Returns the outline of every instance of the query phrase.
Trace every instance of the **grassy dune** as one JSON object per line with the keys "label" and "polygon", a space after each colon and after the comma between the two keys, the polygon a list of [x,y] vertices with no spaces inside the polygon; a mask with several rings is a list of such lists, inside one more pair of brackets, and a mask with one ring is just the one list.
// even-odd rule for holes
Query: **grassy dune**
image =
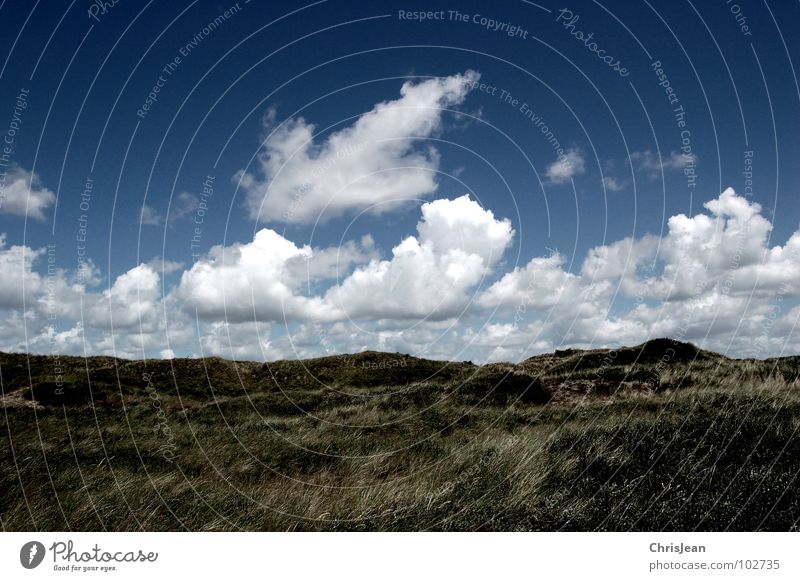
{"label": "grassy dune", "polygon": [[513,365],[434,362],[397,354],[372,353],[266,364],[215,359],[136,362],[107,358],[55,358],[0,354],[3,406],[0,416],[0,524],[4,530],[778,530],[797,530],[800,517],[800,358],[733,360],[681,343],[659,340],[616,351],[561,351]]}

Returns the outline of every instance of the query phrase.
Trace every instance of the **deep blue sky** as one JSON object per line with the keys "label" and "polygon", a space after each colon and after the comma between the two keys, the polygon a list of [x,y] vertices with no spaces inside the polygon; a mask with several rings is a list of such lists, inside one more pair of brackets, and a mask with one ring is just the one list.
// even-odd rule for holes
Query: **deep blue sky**
{"label": "deep blue sky", "polygon": [[[528,30],[528,41],[483,29],[478,24],[451,22],[398,22],[398,9],[454,9],[448,2],[405,3],[399,2],[351,3],[330,1],[311,6],[274,24],[269,22],[304,3],[251,2],[193,50],[171,77],[144,121],[135,116],[161,69],[204,26],[229,4],[214,2],[137,4],[121,2],[96,22],[74,7],[57,27],[69,3],[41,2],[31,14],[29,3],[6,3],[2,10],[5,30],[25,28],[19,38],[3,34],[3,54],[11,52],[3,72],[0,102],[11,103],[22,86],[32,91],[16,156],[19,164],[35,171],[59,197],[56,223],[28,223],[28,244],[71,240],[79,209],[75,202],[90,172],[97,187],[91,210],[91,246],[97,259],[111,248],[113,267],[125,270],[137,259],[161,255],[163,232],[148,231],[140,241],[136,216],[146,193],[148,204],[164,213],[172,190],[197,192],[206,173],[217,174],[213,227],[206,241],[250,240],[254,226],[233,197],[232,175],[247,163],[259,143],[261,116],[271,104],[282,118],[307,105],[308,96],[341,91],[303,109],[303,116],[321,128],[369,110],[375,102],[396,97],[403,76],[451,75],[472,68],[498,90],[496,96],[472,92],[463,110],[482,109],[484,119],[508,135],[478,124],[446,131],[442,137],[481,151],[509,183],[510,194],[491,168],[458,148],[441,145],[443,171],[465,166],[462,177],[496,214],[518,220],[511,193],[523,218],[522,258],[540,254],[546,245],[572,254],[580,219],[576,251],[633,233],[659,232],[665,215],[693,211],[728,185],[741,189],[743,150],[754,150],[755,200],[776,211],[775,236],[782,241],[798,224],[798,99],[786,51],[798,58],[797,38],[784,37],[788,47],[774,40],[775,22],[798,22],[800,9],[795,3],[776,3],[769,12],[762,3],[741,3],[753,35],[744,37],[724,3],[670,3],[669,7],[626,2],[573,3],[580,25],[631,71],[626,80],[614,74],[561,26],[552,25],[556,15],[523,2],[458,2],[458,10],[514,23]],[[680,136],[663,91],[649,65],[660,59],[686,111],[700,173],[693,200],[681,174],[667,174],[668,182],[637,179],[636,190],[603,193],[598,163],[616,162],[616,176],[631,177],[624,164],[629,151],[661,150],[663,156],[681,147]],[[543,190],[525,160],[506,139],[517,141],[540,173],[555,158],[552,149],[518,110],[498,98],[503,88],[546,118],[561,144],[582,148],[588,156],[587,173],[576,180],[577,202],[569,184]],[[187,225],[176,224],[166,232],[167,258],[188,259]],[[24,225],[2,217],[3,230],[18,241]],[[400,237],[391,225],[378,233],[389,246]],[[397,217],[397,231],[406,231],[418,216]],[[445,179],[440,192],[454,194],[464,189]],[[45,52],[43,40],[54,34]],[[550,212],[548,233],[545,194]]]}
{"label": "deep blue sky", "polygon": [[[774,223],[773,242],[782,243],[798,228],[800,169],[798,130],[800,95],[792,63],[800,58],[800,41],[794,32],[800,22],[800,3],[739,1],[750,34],[745,34],[726,2],[574,1],[567,8],[580,18],[574,28],[593,33],[597,44],[629,70],[627,78],[615,73],[556,20],[563,4],[514,0],[487,2],[249,2],[183,58],[144,120],[136,115],[162,70],[201,29],[235,2],[120,2],[95,20],[87,16],[91,1],[1,2],[3,66],[0,87],[0,124],[5,125],[21,87],[31,90],[13,161],[37,175],[59,197],[43,222],[0,214],[0,228],[9,242],[37,248],[55,241],[60,266],[72,269],[80,196],[88,175],[96,184],[89,214],[89,253],[109,280],[153,256],[189,263],[192,223],[186,218],[160,226],[141,226],[138,218],[143,202],[164,216],[171,198],[184,191],[197,195],[207,174],[217,177],[202,237],[203,252],[215,244],[250,241],[258,227],[271,226],[299,244],[312,240],[314,246],[338,245],[353,212],[313,231],[306,225],[260,224],[249,218],[231,176],[250,163],[263,138],[262,117],[274,106],[278,120],[300,115],[319,128],[344,126],[382,100],[396,99],[404,78],[454,75],[470,69],[481,72],[481,81],[499,88],[495,96],[472,90],[459,110],[480,115],[482,122],[447,116],[437,144],[442,172],[455,172],[494,215],[510,218],[518,235],[506,260],[523,263],[556,248],[579,268],[587,249],[632,235],[661,232],[670,215],[695,213],[729,185],[742,193],[744,151],[753,150],[754,195]],[[629,154],[648,151],[667,157],[681,147],[680,130],[651,64],[659,60],[684,109],[699,177],[693,189],[679,170],[652,177],[628,165]],[[544,118],[561,144],[584,153],[587,170],[570,184],[541,183],[524,156],[541,177],[556,157],[552,147],[519,109],[499,98],[504,89]],[[348,239],[370,232],[384,255],[413,229],[420,216],[417,207],[384,216],[362,216],[348,231]],[[471,21],[399,21],[398,10],[455,10],[504,21],[527,30],[527,39],[488,30]],[[451,178],[442,175],[437,197],[456,197],[466,189]],[[603,190],[603,174],[623,184],[619,191]]]}

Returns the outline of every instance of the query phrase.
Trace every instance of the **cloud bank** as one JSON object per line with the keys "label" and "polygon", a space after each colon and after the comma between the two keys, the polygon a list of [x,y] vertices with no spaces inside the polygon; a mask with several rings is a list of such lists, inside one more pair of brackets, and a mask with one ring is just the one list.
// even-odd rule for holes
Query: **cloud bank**
{"label": "cloud bank", "polygon": [[704,210],[693,216],[679,214],[669,218],[666,236],[628,238],[590,249],[578,267],[568,271],[564,257],[554,252],[514,266],[503,262],[516,237],[512,224],[466,196],[423,203],[415,234],[400,240],[383,259],[370,237],[323,249],[298,244],[265,227],[248,242],[216,247],[190,267],[182,268],[176,282],[162,291],[161,275],[153,262],[139,264],[102,287],[98,275],[80,283],[74,272],[49,268],[47,249],[8,245],[0,235],[0,349],[41,352],[102,353],[126,356],[189,354],[265,359],[350,352],[368,348],[422,353],[430,357],[513,360],[565,345],[606,346],[637,343],[653,337],[668,336],[737,355],[762,357],[800,349],[794,329],[800,315],[800,232],[794,232],[784,244],[769,245],[771,226],[758,205],[728,189],[704,204]]}

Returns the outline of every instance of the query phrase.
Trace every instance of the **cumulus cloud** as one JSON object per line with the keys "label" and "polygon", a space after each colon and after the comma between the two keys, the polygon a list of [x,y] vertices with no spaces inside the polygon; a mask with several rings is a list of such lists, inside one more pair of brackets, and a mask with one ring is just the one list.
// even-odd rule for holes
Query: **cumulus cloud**
{"label": "cumulus cloud", "polygon": [[275,359],[281,355],[272,347],[270,326],[264,323],[250,322],[233,323],[224,321],[217,321],[209,324],[204,327],[200,338],[201,352],[203,356],[218,356],[236,360],[252,360]]}
{"label": "cumulus cloud", "polygon": [[179,293],[186,307],[203,319],[219,319],[238,322],[257,320],[275,320],[279,321],[310,317],[319,317],[326,319],[334,316],[319,297],[306,297],[299,294],[298,268],[291,270],[289,264],[301,265],[303,260],[311,260],[314,253],[310,246],[299,247],[273,230],[264,228],[257,232],[252,242],[243,244],[237,243],[227,247],[214,246],[205,258],[197,261],[181,278]]}
{"label": "cumulus cloud", "polygon": [[549,182],[556,185],[560,185],[568,182],[578,175],[585,173],[585,159],[583,153],[577,149],[569,149],[555,161],[548,165],[545,171],[545,176]]}
{"label": "cumulus cloud", "polygon": [[342,280],[348,275],[353,266],[366,263],[378,257],[373,238],[369,235],[361,237],[360,243],[348,241],[337,247],[321,248],[314,249],[309,255],[302,255],[302,259],[294,258],[286,262],[287,272],[287,280],[292,281],[293,287],[302,284],[309,286],[319,281],[332,280]]}
{"label": "cumulus cloud", "polygon": [[266,359],[360,351],[366,349],[399,350],[434,357],[481,360],[516,359],[566,345],[582,347],[633,344],[657,336],[669,336],[740,355],[766,357],[783,349],[800,350],[795,330],[800,313],[800,231],[781,244],[770,245],[771,225],[757,204],[727,189],[692,216],[680,214],[670,217],[664,237],[631,237],[592,248],[574,269],[559,253],[536,257],[524,264],[504,269],[503,257],[514,241],[513,225],[466,196],[423,203],[415,234],[400,241],[384,259],[370,237],[326,249],[297,244],[270,229],[259,229],[252,241],[217,247],[182,272],[179,284],[163,289],[158,261],[139,264],[101,286],[99,273],[80,283],[74,272],[52,267],[47,249],[7,245],[5,235],[0,237],[0,349],[112,354],[129,357],[216,354],[228,357]]}
{"label": "cumulus cloud", "polygon": [[105,354],[140,358],[146,351],[162,347],[166,337],[165,306],[170,307],[173,329],[181,330],[180,339],[186,341],[190,320],[181,317],[179,310],[174,313],[170,297],[162,297],[159,276],[151,266],[141,264],[121,274],[105,289],[99,288],[102,280],[96,268],[90,264],[90,277],[79,277],[77,271],[57,267],[55,254],[50,247],[37,249],[21,246],[5,247],[5,235],[0,235],[0,315],[4,328],[0,336],[0,350],[27,351],[36,353]]}
{"label": "cumulus cloud", "polygon": [[358,269],[339,286],[328,292],[328,300],[353,319],[368,318],[427,318],[435,320],[456,316],[467,308],[471,299],[471,291],[490,274],[510,244],[514,234],[510,221],[496,219],[491,211],[484,209],[466,195],[454,200],[438,200],[422,205],[422,219],[417,226],[418,236],[406,238],[393,249],[391,260],[373,260],[367,265]]}
{"label": "cumulus cloud", "polygon": [[[510,220],[496,220],[491,211],[482,208],[466,195],[454,200],[439,200],[424,204],[421,209],[422,218],[417,227],[418,235],[406,238],[392,250],[392,259],[378,259],[371,237],[364,237],[359,243],[348,242],[339,247],[314,249],[307,245],[299,247],[273,230],[261,229],[250,243],[216,247],[182,275],[179,292],[187,308],[205,320],[252,321],[314,320],[327,322],[349,318],[411,318],[421,316],[440,318],[455,315],[469,304],[470,292],[501,259],[513,236]],[[337,280],[323,295],[304,294],[316,281]]]}
{"label": "cumulus cloud", "polygon": [[151,265],[141,264],[118,276],[111,287],[103,291],[84,307],[84,320],[96,328],[126,328],[156,325],[160,314],[157,308],[161,299],[160,276]]}
{"label": "cumulus cloud", "polygon": [[691,217],[682,214],[671,217],[668,222],[668,233],[660,248],[660,258],[664,263],[663,274],[642,280],[641,290],[645,296],[660,300],[681,300],[713,288],[724,289],[725,294],[748,294],[752,292],[773,291],[782,284],[789,283],[797,289],[797,254],[800,237],[796,232],[785,247],[767,248],[767,239],[773,225],[761,215],[761,206],[737,195],[732,188],[728,188],[719,197],[704,204],[708,212]]}
{"label": "cumulus cloud", "polygon": [[562,302],[571,302],[579,298],[579,278],[564,270],[564,257],[557,253],[553,253],[548,257],[536,257],[523,267],[517,267],[505,275],[482,294],[478,300],[479,304],[490,309],[520,307],[534,309],[549,309]]}
{"label": "cumulus cloud", "polygon": [[434,148],[418,142],[441,129],[443,110],[459,105],[480,75],[473,71],[461,74],[417,82],[407,81],[402,85],[399,99],[378,103],[351,125],[323,136],[317,134],[317,127],[301,117],[290,119],[273,128],[274,115],[266,118],[268,132],[254,168],[238,172],[235,178],[246,193],[246,206],[252,219],[304,223],[338,216],[349,210],[368,208],[377,213],[385,212],[400,204],[432,194],[437,188],[436,173],[440,157]]}
{"label": "cumulus cloud", "polygon": [[[771,224],[761,213],[761,207],[729,189],[704,205],[706,212],[691,217],[681,214],[669,218],[667,234],[660,240],[652,236],[624,240],[590,249],[578,274],[566,272],[560,255],[533,259],[528,265],[508,273],[481,295],[479,302],[487,307],[523,310],[547,310],[547,323],[544,335],[572,345],[615,345],[640,341],[655,336],[669,336],[706,343],[710,347],[725,349],[734,343],[740,354],[746,354],[747,339],[764,333],[764,323],[774,298],[780,301],[800,296],[800,232],[794,233],[784,246],[767,247]],[[524,333],[521,327],[515,327],[514,334]]]}
{"label": "cumulus cloud", "polygon": [[424,204],[421,209],[422,218],[417,227],[420,240],[431,243],[440,254],[450,251],[462,251],[468,254],[478,255],[486,266],[492,266],[498,262],[513,238],[514,232],[509,219],[496,219],[491,211],[482,207],[465,195],[453,200],[443,199]]}
{"label": "cumulus cloud", "polygon": [[23,307],[26,303],[31,303],[42,289],[42,278],[39,273],[33,270],[34,266],[46,252],[45,248],[35,250],[29,247],[16,245],[8,247],[5,234],[0,234],[0,308],[6,307],[15,308]]}
{"label": "cumulus cloud", "polygon": [[643,267],[649,267],[649,273],[655,268],[655,254],[660,242],[655,236],[646,235],[638,239],[628,238],[606,245],[596,247],[589,250],[581,268],[582,277],[596,285],[612,281],[618,281],[621,291],[633,296],[639,288],[637,284]]}
{"label": "cumulus cloud", "polygon": [[8,172],[0,171],[0,213],[8,214],[26,217],[39,221],[45,221],[45,210],[55,203],[56,197],[52,191],[43,186],[39,177],[36,173],[30,172],[19,166],[14,165]]}

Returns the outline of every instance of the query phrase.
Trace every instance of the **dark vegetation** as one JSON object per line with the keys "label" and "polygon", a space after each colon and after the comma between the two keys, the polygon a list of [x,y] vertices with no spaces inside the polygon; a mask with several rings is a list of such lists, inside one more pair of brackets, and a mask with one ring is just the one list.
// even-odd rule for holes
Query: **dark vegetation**
{"label": "dark vegetation", "polygon": [[654,340],[640,346],[616,350],[567,350],[528,359],[517,365],[438,362],[397,354],[373,353],[261,364],[217,359],[136,362],[104,357],[84,358],[0,354],[2,409],[0,416],[0,525],[7,530],[797,530],[800,513],[800,358],[734,360],[670,340]]}

